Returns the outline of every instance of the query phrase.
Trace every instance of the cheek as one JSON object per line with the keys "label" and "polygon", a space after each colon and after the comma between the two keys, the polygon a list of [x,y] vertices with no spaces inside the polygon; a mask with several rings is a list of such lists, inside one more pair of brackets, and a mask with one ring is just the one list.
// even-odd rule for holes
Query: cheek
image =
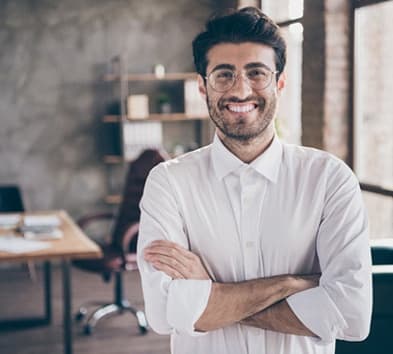
{"label": "cheek", "polygon": [[217,93],[208,93],[207,98],[208,103],[209,101],[210,106],[218,106],[222,98],[222,95],[218,95]]}
{"label": "cheek", "polygon": [[265,93],[265,95],[263,97],[265,101],[269,104],[270,104],[276,101],[278,97],[279,94],[277,90],[276,89],[272,89]]}

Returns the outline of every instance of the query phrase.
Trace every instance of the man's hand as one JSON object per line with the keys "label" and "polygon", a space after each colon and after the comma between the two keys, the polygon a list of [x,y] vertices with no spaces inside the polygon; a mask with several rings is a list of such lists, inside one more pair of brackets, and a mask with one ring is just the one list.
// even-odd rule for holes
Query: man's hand
{"label": "man's hand", "polygon": [[303,336],[308,336],[317,337],[314,333],[301,322],[289,306],[286,300],[283,300],[276,303],[262,311],[252,316],[240,321],[241,324],[263,329],[284,333],[293,334]]}
{"label": "man's hand", "polygon": [[206,280],[210,278],[202,262],[198,256],[177,244],[166,240],[155,240],[144,250],[144,259],[151,264],[158,270],[162,271],[172,278],[175,279],[193,279]]}

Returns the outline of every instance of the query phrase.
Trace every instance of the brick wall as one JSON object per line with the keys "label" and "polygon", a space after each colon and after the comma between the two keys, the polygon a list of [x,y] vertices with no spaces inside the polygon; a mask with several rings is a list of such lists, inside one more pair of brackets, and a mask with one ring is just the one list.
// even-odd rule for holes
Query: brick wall
{"label": "brick wall", "polygon": [[325,37],[324,0],[305,0],[304,5],[304,13],[303,22],[304,30],[303,53],[303,60],[302,101],[302,144],[318,148],[323,148],[324,105],[325,83]]}
{"label": "brick wall", "polygon": [[325,76],[324,115],[323,140],[324,149],[345,160],[349,159],[348,150],[348,136],[349,132],[348,127],[351,117],[351,113],[349,105],[351,85],[349,69],[351,71],[351,33],[351,15],[350,2],[345,0],[325,0],[325,24],[326,38],[325,55],[326,59]]}
{"label": "brick wall", "polygon": [[348,145],[350,110],[349,104],[350,90],[350,77],[349,73],[351,56],[350,43],[350,9],[349,2],[345,0],[305,0],[304,25],[303,81],[302,94],[302,122],[303,130],[302,141],[304,145],[324,149],[334,154],[344,160],[348,160]]}

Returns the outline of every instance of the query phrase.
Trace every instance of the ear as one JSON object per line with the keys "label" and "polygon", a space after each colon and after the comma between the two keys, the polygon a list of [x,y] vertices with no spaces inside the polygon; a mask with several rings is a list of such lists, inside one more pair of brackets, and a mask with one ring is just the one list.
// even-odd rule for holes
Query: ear
{"label": "ear", "polygon": [[277,89],[279,96],[284,88],[285,88],[286,84],[286,73],[284,72],[282,72],[279,77],[278,81],[277,82]]}
{"label": "ear", "polygon": [[205,81],[201,75],[199,73],[197,78],[198,82],[198,88],[201,95],[204,100],[206,99],[207,94]]}

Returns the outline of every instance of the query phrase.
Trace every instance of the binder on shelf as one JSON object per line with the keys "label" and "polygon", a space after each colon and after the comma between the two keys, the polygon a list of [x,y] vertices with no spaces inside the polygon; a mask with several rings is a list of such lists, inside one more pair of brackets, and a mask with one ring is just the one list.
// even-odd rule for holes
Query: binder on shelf
{"label": "binder on shelf", "polygon": [[161,149],[163,144],[162,124],[161,122],[149,121],[144,122],[125,122],[123,126],[123,153],[125,160],[132,160],[139,156],[142,151],[149,148],[154,148]]}

